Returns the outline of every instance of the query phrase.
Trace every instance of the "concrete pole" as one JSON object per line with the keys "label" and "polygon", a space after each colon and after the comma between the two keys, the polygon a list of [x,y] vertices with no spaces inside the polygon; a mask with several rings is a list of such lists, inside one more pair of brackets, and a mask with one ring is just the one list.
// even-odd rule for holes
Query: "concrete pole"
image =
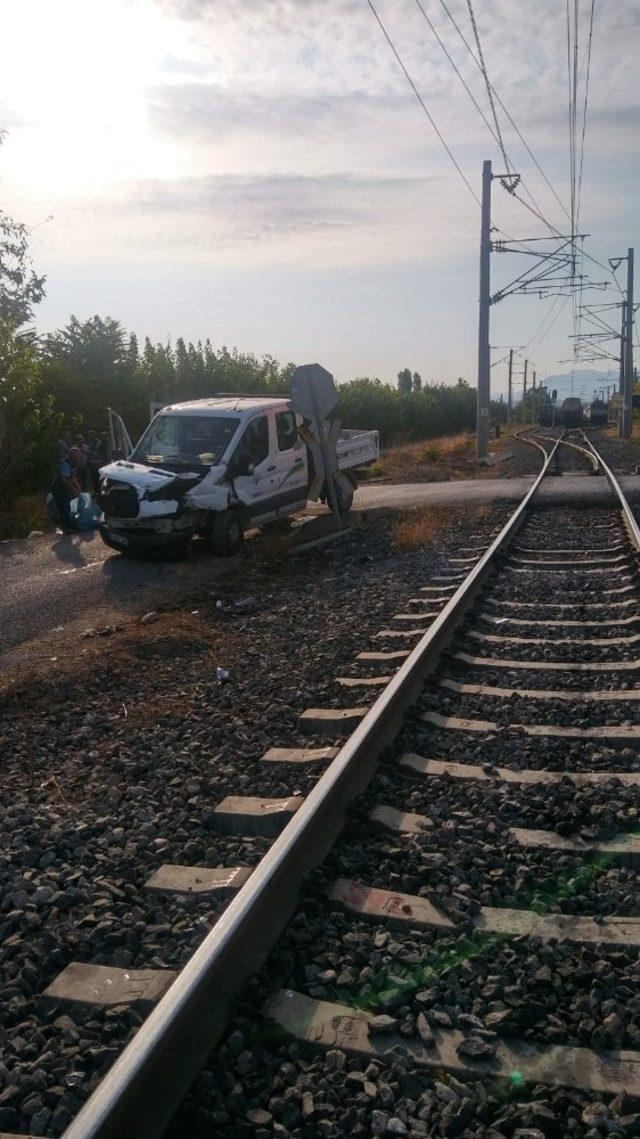
{"label": "concrete pole", "polygon": [[620,345],[619,368],[619,386],[618,388],[620,395],[623,395],[624,389],[624,376],[625,350],[624,346],[625,338],[626,316],[626,308],[624,300],[621,303],[621,322]]}
{"label": "concrete pole", "polygon": [[526,424],[527,418],[526,397],[527,393],[527,382],[528,360],[526,358],[524,363],[523,386],[523,419],[522,417],[523,426]]}
{"label": "concrete pole", "polygon": [[490,299],[491,208],[492,164],[490,160],[486,160],[483,165],[480,261],[478,344],[476,455],[477,460],[486,459],[488,452],[490,401],[490,356],[489,333]]}
{"label": "concrete pole", "polygon": [[509,424],[511,419],[512,399],[512,386],[513,364],[513,349],[510,349],[509,353],[508,376],[508,391],[507,414],[507,424]]}
{"label": "concrete pole", "polygon": [[620,403],[618,413],[618,426],[620,438],[622,437],[623,427],[623,418],[622,409],[624,398],[625,352],[626,305],[624,299],[621,303],[621,322],[620,345],[619,368],[618,390],[620,395]]}
{"label": "concrete pole", "polygon": [[634,249],[629,247],[627,259],[627,279],[624,346],[624,384],[623,399],[622,436],[627,439],[631,437],[633,413],[632,405],[633,397],[633,321],[634,303],[633,299],[634,285]]}
{"label": "concrete pole", "polygon": [[536,421],[536,371],[533,369],[532,380],[532,424],[535,425]]}

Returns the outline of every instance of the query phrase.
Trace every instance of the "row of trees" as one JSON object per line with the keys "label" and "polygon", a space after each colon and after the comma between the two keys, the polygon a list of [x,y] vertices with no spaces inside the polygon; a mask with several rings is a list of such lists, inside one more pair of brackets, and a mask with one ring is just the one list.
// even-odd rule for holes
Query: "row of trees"
{"label": "row of trees", "polygon": [[[36,275],[29,260],[26,229],[0,212],[0,495],[45,485],[55,462],[55,442],[63,425],[74,430],[103,429],[107,426],[106,408],[112,406],[122,414],[133,437],[141,432],[149,417],[149,402],[199,398],[219,392],[285,393],[294,364],[281,365],[269,355],[260,357],[226,347],[214,348],[210,341],[191,343],[179,338],[172,344],[153,343],[148,337],[142,345],[113,318],[95,316],[83,322],[72,316],[65,328],[39,338],[31,327],[35,307],[44,295],[44,279]],[[338,413],[345,425],[379,430],[382,443],[431,437],[474,427],[476,393],[461,377],[454,386],[430,383],[424,386],[419,374],[403,368],[396,387],[364,376],[343,385]]]}

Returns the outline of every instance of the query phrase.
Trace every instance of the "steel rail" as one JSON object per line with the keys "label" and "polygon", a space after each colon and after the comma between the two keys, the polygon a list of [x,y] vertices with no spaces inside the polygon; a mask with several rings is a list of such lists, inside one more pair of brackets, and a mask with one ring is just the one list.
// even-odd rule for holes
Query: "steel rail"
{"label": "steel rail", "polygon": [[596,456],[598,463],[619,501],[625,527],[632,545],[637,553],[640,553],[640,529],[625,495],[619,482],[608,465],[602,457],[584,431],[580,429],[584,441],[591,452]]}
{"label": "steel rail", "polygon": [[[557,441],[560,445],[568,447],[579,452],[585,458],[589,461],[592,467],[593,474],[599,474],[601,467],[601,460],[599,454],[595,451],[592,453],[584,447],[569,440],[560,437]],[[546,436],[538,433],[538,437],[549,442],[556,441],[554,437]]]}
{"label": "steel rail", "polygon": [[226,1026],[231,1002],[247,979],[260,968],[295,909],[299,887],[306,873],[322,862],[341,830],[349,804],[366,787],[375,772],[381,752],[400,730],[405,711],[418,699],[426,676],[433,670],[466,613],[525,519],[526,512],[548,469],[558,443],[549,453],[537,442],[530,440],[545,456],[541,471],[507,523],[467,576],[343,746],[296,813],[137,1032],[63,1134],[67,1139],[159,1139]]}

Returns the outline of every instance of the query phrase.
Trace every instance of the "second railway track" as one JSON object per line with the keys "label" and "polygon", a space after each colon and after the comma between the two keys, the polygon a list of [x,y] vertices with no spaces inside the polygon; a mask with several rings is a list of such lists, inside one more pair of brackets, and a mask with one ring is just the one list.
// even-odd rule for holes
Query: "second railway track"
{"label": "second railway track", "polygon": [[[70,1139],[160,1135],[216,1040],[233,1021],[232,999],[271,953],[244,1001],[235,1043],[224,1049],[217,1078],[203,1082],[171,1126],[171,1135],[336,1137],[374,1134],[542,1137],[640,1134],[633,1103],[640,1100],[640,996],[637,989],[640,918],[638,809],[640,662],[639,532],[622,496],[609,507],[537,507],[533,489],[488,549],[463,549],[449,571],[418,590],[375,650],[361,652],[340,678],[340,707],[308,710],[302,718],[310,749],[284,749],[277,758],[295,790],[296,771],[329,745],[331,763],[176,980],[152,970],[139,984],[169,988],[65,1134]],[[345,707],[344,694],[381,691],[373,705]],[[255,1053],[245,1047],[253,1032],[260,1044]],[[622,493],[605,467],[614,495]],[[286,1043],[269,1043],[276,1030]]]}

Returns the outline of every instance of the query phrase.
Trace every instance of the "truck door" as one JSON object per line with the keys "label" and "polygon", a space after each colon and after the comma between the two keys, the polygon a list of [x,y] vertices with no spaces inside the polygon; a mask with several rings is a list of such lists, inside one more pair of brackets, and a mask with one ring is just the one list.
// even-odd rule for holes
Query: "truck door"
{"label": "truck door", "polygon": [[128,459],[133,450],[133,446],[125,424],[120,415],[112,409],[107,409],[108,414],[110,441],[111,445],[112,457],[119,458]]}
{"label": "truck door", "polygon": [[234,455],[245,453],[249,455],[253,470],[251,474],[239,474],[233,476],[233,483],[237,496],[246,508],[251,519],[257,521],[267,514],[275,516],[274,495],[274,461],[270,449],[269,417],[265,414],[251,420],[247,425],[234,451]]}
{"label": "truck door", "polygon": [[275,444],[272,448],[272,460],[274,467],[274,490],[277,501],[278,513],[289,513],[293,507],[306,503],[308,479],[307,448],[298,434],[295,413],[289,409],[275,412]]}

